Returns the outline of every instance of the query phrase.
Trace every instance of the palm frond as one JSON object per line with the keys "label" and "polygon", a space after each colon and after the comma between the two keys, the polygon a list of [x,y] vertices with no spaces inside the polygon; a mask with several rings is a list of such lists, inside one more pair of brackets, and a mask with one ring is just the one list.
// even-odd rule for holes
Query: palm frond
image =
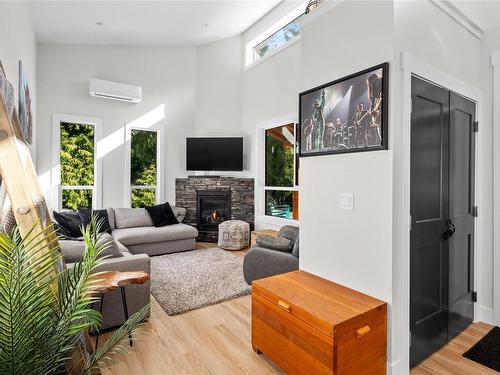
{"label": "palm frond", "polygon": [[99,368],[109,367],[115,363],[114,356],[118,354],[125,355],[132,349],[129,345],[129,334],[132,333],[132,341],[136,335],[145,333],[146,331],[141,329],[139,324],[144,321],[149,314],[150,310],[150,305],[148,304],[129,318],[119,329],[115,331],[111,337],[107,339],[105,343],[96,349],[96,350],[86,365],[85,365],[83,374],[91,374],[92,371]]}
{"label": "palm frond", "polygon": [[[16,227],[9,235],[0,234],[0,374],[17,375],[59,374],[64,371],[66,364],[83,332],[90,329],[98,329],[101,324],[102,315],[91,307],[96,298],[92,293],[92,286],[95,281],[91,276],[103,259],[102,254],[109,244],[99,232],[102,222],[92,217],[91,223],[82,230],[86,248],[82,257],[74,266],[55,273],[62,256],[56,242],[57,238],[49,226],[36,234],[37,224],[22,238]],[[138,323],[144,319],[150,306],[131,317],[93,357],[87,367],[89,371],[110,362],[111,354],[124,352],[125,348],[121,344],[121,340],[128,335],[128,331],[134,331]]]}
{"label": "palm frond", "polygon": [[[26,246],[16,229],[9,236],[0,234],[0,299],[0,374],[27,374],[32,373],[30,369],[44,367],[44,353],[35,346],[33,342],[43,342],[51,333],[54,322],[51,313],[54,302],[52,297],[50,272],[54,269],[56,259],[51,252],[42,247]],[[40,235],[33,235],[30,244],[36,244],[39,239]]]}

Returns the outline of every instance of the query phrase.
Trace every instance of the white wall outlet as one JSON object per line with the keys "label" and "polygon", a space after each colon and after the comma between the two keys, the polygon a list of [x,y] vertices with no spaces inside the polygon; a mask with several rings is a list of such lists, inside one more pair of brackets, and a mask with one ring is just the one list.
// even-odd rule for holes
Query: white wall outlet
{"label": "white wall outlet", "polygon": [[352,192],[343,192],[339,194],[339,208],[343,210],[353,210],[354,208],[354,197]]}

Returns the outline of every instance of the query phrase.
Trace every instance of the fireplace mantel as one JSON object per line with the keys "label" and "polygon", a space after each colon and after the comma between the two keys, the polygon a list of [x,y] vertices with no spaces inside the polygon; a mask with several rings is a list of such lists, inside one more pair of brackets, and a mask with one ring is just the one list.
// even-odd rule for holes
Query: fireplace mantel
{"label": "fireplace mantel", "polygon": [[[197,227],[198,216],[197,215],[197,191],[229,191],[231,199],[231,219],[243,220],[249,223],[253,229],[254,219],[254,178],[246,178],[206,176],[191,176],[187,178],[176,178],[176,206],[185,207],[187,211],[184,223]],[[218,234],[217,230],[203,230],[199,228],[199,241],[216,242]]]}

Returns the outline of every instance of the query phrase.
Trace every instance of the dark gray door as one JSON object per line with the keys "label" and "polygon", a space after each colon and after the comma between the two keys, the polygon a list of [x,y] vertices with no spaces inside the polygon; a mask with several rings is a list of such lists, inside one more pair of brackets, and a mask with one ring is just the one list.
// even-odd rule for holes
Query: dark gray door
{"label": "dark gray door", "polygon": [[474,204],[474,130],[475,104],[447,90],[414,77],[412,83],[411,154],[411,186],[410,207],[412,218],[410,253],[410,323],[411,337],[410,362],[412,367],[439,349],[471,323],[473,318],[473,284],[474,234],[473,208]]}
{"label": "dark gray door", "polygon": [[442,236],[447,228],[449,205],[449,93],[445,90],[413,77],[412,84],[411,154],[411,179],[410,206],[412,221],[410,256],[410,320],[411,340],[410,361],[413,367],[447,342],[448,312],[448,241],[444,241]]}
{"label": "dark gray door", "polygon": [[455,232],[449,239],[449,340],[456,336],[473,321],[474,307],[473,299],[474,261],[474,218],[473,214],[474,204],[474,171],[475,139],[474,135],[475,107],[474,103],[454,93],[450,93],[450,193],[449,216],[451,225]]}

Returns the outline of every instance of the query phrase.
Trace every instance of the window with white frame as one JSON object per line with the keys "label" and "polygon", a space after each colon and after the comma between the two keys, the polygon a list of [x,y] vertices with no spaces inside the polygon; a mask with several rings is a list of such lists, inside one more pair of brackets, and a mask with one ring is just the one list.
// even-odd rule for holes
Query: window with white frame
{"label": "window with white frame", "polygon": [[297,7],[282,18],[266,30],[251,40],[246,47],[246,65],[248,66],[277,51],[292,43],[300,37],[301,30],[300,21],[304,14],[307,2]]}
{"label": "window with white frame", "polygon": [[92,124],[60,121],[57,131],[59,135],[59,189],[58,204],[59,208],[66,209],[90,208],[95,207],[99,204],[96,199],[97,192],[98,176],[96,165],[96,144],[97,140],[96,131],[96,125]]}
{"label": "window with white frame", "polygon": [[265,215],[280,218],[294,220],[298,220],[299,216],[298,207],[298,201],[299,197],[297,176],[298,178],[298,162],[296,154],[296,137],[295,124],[292,123],[271,128],[265,129],[265,168],[264,209]]}
{"label": "window with white frame", "polygon": [[253,48],[253,61],[256,61],[264,57],[273,51],[284,45],[299,36],[301,30],[299,21],[303,14],[286,25],[264,40],[254,47]]}
{"label": "window with white frame", "polygon": [[158,190],[159,192],[159,174],[158,161],[159,147],[158,130],[150,129],[136,129],[132,128],[130,131],[130,197],[131,207],[138,207],[151,206],[159,201]]}

